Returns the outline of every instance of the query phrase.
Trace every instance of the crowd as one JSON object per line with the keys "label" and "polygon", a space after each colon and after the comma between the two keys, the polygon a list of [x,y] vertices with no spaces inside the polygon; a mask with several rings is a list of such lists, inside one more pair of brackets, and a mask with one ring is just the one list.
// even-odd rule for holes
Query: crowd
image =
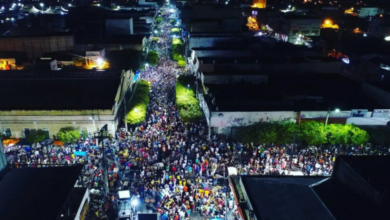
{"label": "crowd", "polygon": [[[77,144],[61,146],[42,146],[28,149],[15,147],[6,149],[7,160],[16,166],[44,166],[50,164],[62,165],[83,164],[84,168],[79,184],[91,188],[92,196],[97,199],[92,209],[95,216],[101,219],[107,218],[107,210],[118,210],[122,206],[116,191],[129,188],[132,195],[140,199],[145,207],[159,212],[164,220],[194,219],[206,217],[224,217],[229,214],[229,219],[234,219],[236,208],[233,201],[233,196],[226,182],[227,167],[234,167],[240,175],[288,175],[292,172],[297,172],[303,175],[331,175],[336,155],[389,154],[389,148],[359,147],[322,146],[300,149],[291,145],[284,146],[244,144],[236,142],[228,142],[215,136],[208,137],[205,123],[185,123],[180,120],[175,104],[175,83],[179,70],[170,57],[169,49],[171,44],[169,19],[172,13],[167,8],[162,11],[163,21],[160,25],[159,41],[151,45],[152,49],[158,51],[160,58],[158,65],[146,69],[140,77],[152,83],[147,118],[144,123],[133,126],[129,130],[119,129],[113,138],[104,140],[103,147],[97,146],[92,137],[82,137]],[[103,197],[105,178],[107,178],[109,188],[108,197]],[[106,161],[107,177],[105,177],[103,164],[104,154]],[[76,152],[85,152],[85,155],[76,155]]]}

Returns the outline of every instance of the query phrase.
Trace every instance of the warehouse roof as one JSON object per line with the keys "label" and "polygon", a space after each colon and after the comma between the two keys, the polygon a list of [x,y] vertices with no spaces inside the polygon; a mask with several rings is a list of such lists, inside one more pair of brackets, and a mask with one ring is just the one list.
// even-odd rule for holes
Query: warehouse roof
{"label": "warehouse roof", "polygon": [[99,110],[103,110],[111,109],[114,104],[116,94],[120,84],[121,71],[84,71],[80,72],[50,71],[6,71],[8,72],[0,75],[0,90],[3,95],[1,99],[0,106],[0,110]]}
{"label": "warehouse roof", "polygon": [[58,218],[64,205],[68,199],[71,192],[81,171],[82,166],[71,166],[69,167],[33,168],[27,168],[13,169],[6,174],[0,181],[0,211],[2,220],[21,220],[30,219],[53,220]]}

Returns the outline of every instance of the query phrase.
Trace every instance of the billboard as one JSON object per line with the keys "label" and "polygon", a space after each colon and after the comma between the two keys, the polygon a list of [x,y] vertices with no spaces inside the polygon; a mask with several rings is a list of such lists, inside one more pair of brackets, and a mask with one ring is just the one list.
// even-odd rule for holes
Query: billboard
{"label": "billboard", "polygon": [[351,117],[366,117],[368,110],[366,109],[352,109],[351,112]]}
{"label": "billboard", "polygon": [[375,109],[372,114],[372,117],[377,118],[390,118],[390,109]]}
{"label": "billboard", "polygon": [[251,125],[256,123],[267,122],[296,122],[296,113],[292,111],[283,111],[279,112],[211,112],[211,127],[225,128],[226,127],[239,127]]}
{"label": "billboard", "polygon": [[[327,117],[328,113],[328,111],[301,111],[300,118],[303,119],[324,119]],[[329,118],[349,118],[351,115],[351,111],[341,111],[337,112],[333,111],[329,111]]]}

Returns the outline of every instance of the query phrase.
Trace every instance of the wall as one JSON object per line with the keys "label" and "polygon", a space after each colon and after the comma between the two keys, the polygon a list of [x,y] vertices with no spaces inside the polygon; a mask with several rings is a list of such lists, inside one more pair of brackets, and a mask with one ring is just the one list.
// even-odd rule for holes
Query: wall
{"label": "wall", "polygon": [[[223,64],[215,63],[217,64],[209,63],[199,63],[199,71],[206,72],[212,72],[220,66],[225,68],[230,66],[235,67],[234,69],[238,68],[241,70],[251,71],[250,70],[261,72],[261,74],[284,73],[294,74],[295,73],[339,73],[342,68],[342,62],[338,61],[332,62],[313,62],[291,63],[278,63],[274,64],[258,63],[251,63]],[[258,60],[261,61],[261,59]]]}
{"label": "wall", "polygon": [[230,133],[232,127],[242,127],[251,125],[256,123],[267,122],[296,122],[296,113],[291,111],[277,111],[273,112],[211,112],[211,120],[210,126],[214,128],[218,128],[218,133]]}
{"label": "wall", "polygon": [[90,199],[89,194],[89,189],[87,189],[81,202],[75,217],[74,220],[81,220],[80,216],[82,211],[84,211],[86,210],[83,210],[84,208],[85,203],[89,203]]}
{"label": "wall", "polygon": [[[34,129],[41,129],[46,128],[49,132],[50,138],[58,133],[60,129],[64,127],[71,126],[78,128],[86,128],[88,132],[92,133],[96,131],[106,124],[108,124],[109,133],[114,134],[116,130],[116,126],[114,114],[111,110],[111,115],[96,115],[92,114],[86,115],[49,115],[45,116],[29,115],[0,115],[0,130],[1,132],[5,131],[5,128],[11,128],[12,136],[17,138],[21,138],[25,137],[24,132],[25,128]],[[16,113],[22,111],[9,111]]]}
{"label": "wall", "polygon": [[106,43],[96,44],[76,44],[75,46],[75,50],[80,51],[84,51],[89,50],[93,48],[105,48],[107,52],[108,51],[114,51],[118,50],[131,49],[141,51],[143,50],[143,47],[142,42],[138,42],[140,43],[129,44],[125,43],[109,44],[111,43],[105,44]]}
{"label": "wall", "polygon": [[59,51],[74,50],[74,35],[59,35],[57,36],[42,36],[20,37],[14,37],[0,38],[0,51],[12,51],[23,52],[27,53],[28,57],[32,59],[40,58],[41,55],[47,52],[54,52]]}
{"label": "wall", "polygon": [[204,84],[233,84],[245,82],[249,83],[256,84],[266,83],[268,80],[268,76],[266,75],[210,75],[204,74]]}
{"label": "wall", "polygon": [[90,121],[78,121],[74,123],[71,121],[36,121],[34,124],[34,121],[30,121],[6,122],[2,121],[1,126],[3,130],[6,128],[10,128],[12,133],[12,137],[19,138],[25,138],[25,134],[24,132],[25,128],[29,128],[30,130],[35,129],[44,129],[42,128],[48,129],[50,138],[57,134],[61,128],[70,126],[75,127],[81,129],[81,128],[86,129],[88,133],[93,133],[97,131],[106,124],[108,123],[109,133],[115,134],[116,128],[114,121],[95,121],[95,126],[92,120]]}
{"label": "wall", "polygon": [[199,49],[195,50],[196,57],[251,57],[252,53],[250,50],[203,50]]}
{"label": "wall", "polygon": [[129,19],[106,19],[105,22],[106,28],[106,32],[108,36],[117,35],[130,35],[134,33],[133,28],[133,19],[131,18]]}

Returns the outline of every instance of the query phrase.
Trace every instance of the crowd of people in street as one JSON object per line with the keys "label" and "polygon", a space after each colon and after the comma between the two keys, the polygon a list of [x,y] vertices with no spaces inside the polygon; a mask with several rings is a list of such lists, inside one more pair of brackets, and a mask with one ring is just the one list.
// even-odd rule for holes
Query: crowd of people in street
{"label": "crowd of people in street", "polygon": [[[197,123],[186,123],[180,120],[175,104],[175,83],[180,70],[172,59],[169,50],[172,43],[170,32],[172,26],[169,21],[174,14],[168,6],[161,9],[163,21],[159,26],[159,40],[150,46],[160,54],[158,65],[147,67],[140,77],[152,83],[146,122],[124,129],[119,129],[112,138],[106,139],[100,144],[91,136],[81,138],[78,143],[61,146],[37,146],[29,148],[20,147],[6,148],[7,160],[16,167],[37,167],[51,165],[74,165],[79,164],[84,166],[83,172],[78,184],[89,187],[93,198],[92,217],[102,219],[108,218],[107,210],[119,211],[122,203],[118,196],[118,190],[130,190],[132,196],[138,198],[147,209],[160,213],[161,219],[168,220],[200,219],[211,217],[234,219],[238,218],[232,193],[226,179],[228,166],[236,168],[239,175],[289,175],[296,172],[306,175],[331,175],[336,155],[368,155],[377,154],[386,155],[390,154],[390,148],[360,146],[356,147],[328,146],[319,146],[302,149],[292,145],[277,146],[259,145],[228,141],[217,136],[208,136],[206,125],[204,121]],[[106,180],[108,184],[108,193],[104,188]],[[85,152],[85,155],[76,155],[75,152]]]}

